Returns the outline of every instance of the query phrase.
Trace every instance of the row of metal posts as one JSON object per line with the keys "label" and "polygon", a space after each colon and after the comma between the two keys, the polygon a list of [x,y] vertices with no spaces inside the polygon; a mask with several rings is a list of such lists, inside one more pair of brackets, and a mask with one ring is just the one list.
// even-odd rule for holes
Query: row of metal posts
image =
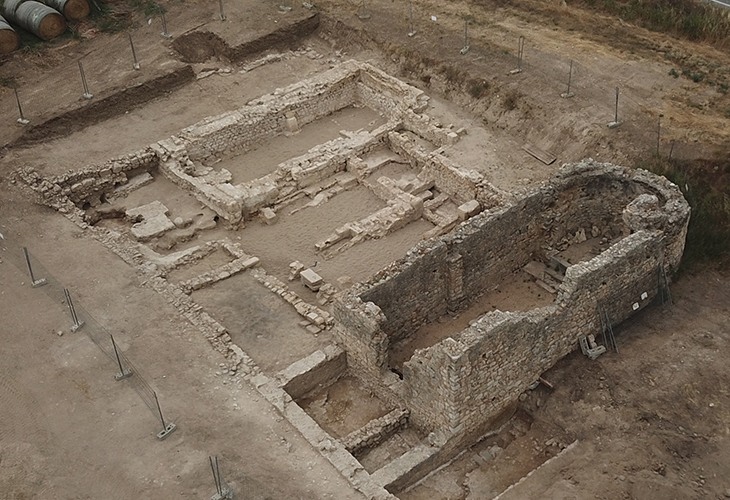
{"label": "row of metal posts", "polygon": [[[517,74],[522,72],[522,64],[524,53],[524,36],[519,36],[518,40],[517,63],[517,68],[511,70],[509,74]],[[90,93],[82,62],[78,62],[83,88],[83,98],[91,100],[94,96]],[[613,120],[607,124],[609,128],[618,127],[621,123],[618,118],[619,97],[620,93],[619,87],[617,85],[615,96],[615,111]],[[20,117],[16,121],[24,126],[30,122],[24,115],[18,91],[16,86],[15,91],[16,100]],[[571,59],[566,92],[560,95],[564,98],[571,98],[575,95],[571,90],[573,67],[573,62]],[[464,19],[464,43],[459,52],[464,56],[470,49],[468,34],[468,21]],[[128,35],[133,61],[133,68],[139,71],[141,67],[137,57],[132,35]],[[412,3],[409,1],[409,27],[408,36],[413,37],[417,32],[414,24]],[[358,16],[362,20],[370,19],[371,15],[366,6],[366,0],[362,0]],[[172,38],[167,29],[165,14],[160,12],[163,31],[160,35],[167,38]],[[226,18],[223,6],[223,0],[218,0],[220,20],[225,22]],[[657,145],[657,154],[659,147]]]}
{"label": "row of metal posts", "polygon": [[[214,484],[216,492],[210,500],[229,500],[234,498],[233,491],[223,478],[220,469],[218,457],[209,456],[209,462],[213,476]],[[124,363],[122,359],[126,359],[119,349],[113,336],[109,334],[115,358],[119,371],[114,377],[117,381],[132,377],[133,373],[130,362]],[[85,323],[77,314],[70,292],[67,288],[63,288],[64,298],[70,313],[72,321],[71,331],[76,332],[82,329]],[[38,277],[34,271],[28,249],[23,246],[22,251],[33,289],[49,284],[45,277]],[[156,392],[152,391],[158,415],[164,430],[156,434],[158,439],[163,440],[178,427],[173,423],[165,421]]]}
{"label": "row of metal posts", "polygon": [[[79,316],[68,288],[63,288],[64,299],[70,314],[72,322],[70,329],[74,333],[82,329],[86,322]],[[122,360],[126,358],[119,350],[113,336],[109,334],[110,339],[119,371],[115,376],[115,380],[119,381],[132,376],[133,372],[130,367],[125,365]],[[156,392],[150,388],[155,403],[158,416],[162,425],[162,430],[157,434],[157,438],[161,440],[165,438],[177,428],[174,423],[165,421]],[[48,280],[44,277],[38,277],[33,269],[28,249],[24,246],[22,249],[25,263],[30,277],[32,287],[37,288],[48,284]]]}

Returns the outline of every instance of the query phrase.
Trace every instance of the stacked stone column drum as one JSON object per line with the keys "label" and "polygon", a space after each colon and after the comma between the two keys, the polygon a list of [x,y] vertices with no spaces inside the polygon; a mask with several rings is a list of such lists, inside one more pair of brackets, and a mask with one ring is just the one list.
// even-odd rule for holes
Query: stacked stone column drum
{"label": "stacked stone column drum", "polygon": [[[519,395],[547,369],[578,346],[578,336],[601,333],[597,304],[604,305],[614,326],[649,304],[658,292],[663,269],[670,277],[677,268],[682,256],[690,210],[679,189],[666,179],[641,170],[632,170],[588,160],[563,167],[552,180],[533,192],[470,219],[448,235],[419,244],[407,256],[339,297],[334,306],[337,338],[347,351],[350,369],[387,400],[398,401],[411,411],[411,422],[424,430],[445,433],[444,439],[464,443],[481,435],[515,404]],[[418,350],[403,367],[403,380],[396,380],[388,368],[389,347],[446,313],[461,310],[529,262],[545,257],[543,247],[554,246],[571,233],[594,226],[610,227],[624,236],[593,259],[569,266],[553,304],[526,312],[494,311],[481,316],[466,329],[429,348]]]}

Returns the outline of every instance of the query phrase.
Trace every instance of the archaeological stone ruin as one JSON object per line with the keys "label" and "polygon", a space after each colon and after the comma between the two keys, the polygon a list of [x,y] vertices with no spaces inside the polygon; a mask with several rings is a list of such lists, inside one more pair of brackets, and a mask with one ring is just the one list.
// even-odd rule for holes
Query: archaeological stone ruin
{"label": "archaeological stone ruin", "polygon": [[[563,356],[582,347],[595,357],[610,346],[606,326],[615,326],[661,298],[681,260],[690,210],[677,186],[649,172],[588,160],[564,166],[542,186],[508,193],[495,187],[472,165],[460,165],[450,158],[449,149],[470,131],[439,123],[425,113],[429,100],[424,93],[367,64],[348,60],[317,76],[252,100],[233,111],[203,120],[141,150],[47,179],[27,167],[17,174],[48,205],[60,211],[130,264],[227,358],[229,371],[247,379],[367,498],[389,498],[450,459],[510,418],[520,396]],[[378,414],[355,428],[329,428],[316,412],[317,392],[342,383],[373,398]],[[305,147],[269,166],[262,159],[280,154],[281,142],[303,137],[311,128],[347,109],[364,114],[360,123],[333,131],[329,140]],[[235,288],[237,308],[248,302],[271,308],[255,335],[253,318],[219,314],[206,292]],[[397,433],[410,433],[410,448],[381,460],[359,461]],[[404,251],[390,259],[376,244],[392,239]],[[275,333],[285,335],[266,344],[265,321],[282,321]],[[519,291],[520,301],[504,304],[504,291]],[[325,209],[331,212],[332,226],[316,225]],[[287,343],[290,358],[276,358],[280,344]]]}

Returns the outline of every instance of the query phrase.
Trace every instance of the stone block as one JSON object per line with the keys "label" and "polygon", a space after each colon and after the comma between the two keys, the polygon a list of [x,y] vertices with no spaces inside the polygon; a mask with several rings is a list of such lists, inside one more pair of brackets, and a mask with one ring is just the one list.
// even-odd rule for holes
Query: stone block
{"label": "stone block", "polygon": [[532,261],[523,267],[523,270],[528,274],[536,279],[542,280],[544,278],[544,274],[546,266],[543,262]]}
{"label": "stone block", "polygon": [[256,266],[259,262],[260,261],[258,257],[253,256],[245,260],[241,263],[243,269],[248,269]]}
{"label": "stone block", "polygon": [[297,132],[299,131],[299,127],[298,122],[296,116],[292,113],[287,113],[286,116],[286,127],[288,132],[293,133]]}
{"label": "stone block", "polygon": [[168,231],[175,228],[174,224],[164,213],[159,215],[156,215],[134,224],[131,228],[131,232],[138,241],[145,241],[162,235]]}
{"label": "stone block", "polygon": [[295,261],[289,264],[290,271],[289,281],[292,281],[299,277],[302,270],[306,269],[305,268],[304,264],[298,261]]}
{"label": "stone block", "polygon": [[270,207],[266,207],[261,209],[260,216],[264,223],[268,225],[272,225],[278,222],[278,215]]}
{"label": "stone block", "polygon": [[126,216],[134,221],[139,221],[132,225],[131,232],[138,241],[146,241],[153,238],[158,237],[170,230],[175,228],[175,224],[167,217],[168,210],[166,206],[157,200],[153,202],[136,208],[126,210]]}
{"label": "stone block", "polygon": [[457,212],[460,220],[465,220],[479,213],[481,209],[480,203],[476,200],[471,200],[461,205],[457,208]]}
{"label": "stone block", "polygon": [[319,290],[324,283],[324,279],[320,276],[310,268],[308,268],[301,271],[300,276],[303,285],[315,292]]}

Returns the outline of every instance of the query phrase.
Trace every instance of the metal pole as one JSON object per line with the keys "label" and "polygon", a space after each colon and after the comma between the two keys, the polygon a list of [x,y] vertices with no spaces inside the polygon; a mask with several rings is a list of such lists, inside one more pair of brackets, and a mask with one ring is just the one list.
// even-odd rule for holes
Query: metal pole
{"label": "metal pole", "polygon": [[159,416],[161,422],[163,426],[163,430],[161,432],[157,433],[157,437],[159,440],[163,440],[171,434],[176,429],[176,425],[172,422],[168,423],[165,422],[161,409],[158,398],[155,391],[152,391],[158,411]]}
{"label": "metal pole", "polygon": [[133,68],[136,70],[140,70],[140,65],[138,62],[134,45],[131,33],[129,34],[128,35],[130,44],[133,57],[133,63],[134,61]]}
{"label": "metal pole", "polygon": [[410,30],[408,34],[409,38],[415,35],[416,34],[416,30],[414,29],[413,14],[412,4],[413,3],[409,2],[409,24]]}
{"label": "metal pole", "polygon": [[460,52],[463,55],[467,53],[469,51],[470,47],[468,43],[468,20],[464,19],[464,45]]}
{"label": "metal pole", "polygon": [[84,90],[83,96],[85,99],[89,99],[93,98],[93,94],[90,93],[88,87],[87,81],[83,67],[82,63],[79,59],[78,64],[81,76],[83,86]]}
{"label": "metal pole", "polygon": [[568,81],[567,90],[565,93],[561,94],[561,97],[565,98],[569,98],[574,96],[575,95],[571,92],[572,74],[573,64],[573,60],[571,60],[570,63],[569,76]]}
{"label": "metal pole", "polygon": [[518,41],[517,64],[517,68],[510,71],[509,74],[517,74],[522,71],[521,67],[524,49],[524,36],[519,36]]}
{"label": "metal pole", "polygon": [[72,318],[73,324],[70,331],[74,332],[78,331],[84,324],[83,320],[80,322],[76,313],[70,294],[68,289],[64,288],[64,295]]}
{"label": "metal pole", "polygon": [[619,95],[620,91],[618,86],[616,87],[615,102],[615,112],[614,121],[610,122],[608,125],[609,128],[613,128],[617,127],[621,124],[618,120],[618,113]]}
{"label": "metal pole", "polygon": [[219,0],[220,18],[221,21],[225,21],[226,19],[226,18],[223,7],[223,0]]}
{"label": "metal pole", "polygon": [[[218,475],[216,473],[216,467],[214,466],[213,457],[209,457],[209,461],[210,465],[213,475],[216,491],[218,495],[222,495],[222,492],[220,484]],[[216,464],[217,462],[217,456],[216,458]]]}
{"label": "metal pole", "polygon": [[660,150],[660,143],[661,123],[661,119],[663,115],[659,113],[657,124],[657,136],[656,153],[658,157]]}
{"label": "metal pole", "polygon": [[163,431],[166,430],[166,425],[161,409],[158,398],[156,394],[157,393],[153,391],[153,393],[158,411],[161,422],[163,427]]}
{"label": "metal pole", "polygon": [[25,247],[22,248],[27,266],[30,275],[31,281],[31,286],[34,288],[47,284],[47,279],[43,278],[36,279],[34,275],[31,263],[28,249]]}
{"label": "metal pole", "polygon": [[672,159],[672,155],[675,143],[675,142],[673,139],[670,144],[670,150],[668,156],[668,160],[670,160]]}
{"label": "metal pole", "polygon": [[570,94],[571,84],[572,78],[573,60],[570,61],[569,76],[567,89],[567,93]]}
{"label": "metal pole", "polygon": [[17,122],[23,125],[29,124],[29,120],[25,118],[23,112],[22,108],[17,89],[17,87],[14,87],[14,90],[20,117],[17,120]]}
{"label": "metal pole", "polygon": [[172,37],[168,32],[166,24],[166,20],[164,12],[161,12],[161,18],[163,30],[164,31],[160,34],[165,38],[172,38]]}
{"label": "metal pole", "polygon": [[30,260],[29,255],[29,253],[26,247],[21,248],[23,251],[27,266],[30,275],[31,281],[31,282],[35,282],[35,280]]}
{"label": "metal pole", "polygon": [[122,363],[120,354],[119,353],[118,348],[112,335],[110,333],[110,337],[115,355],[119,368],[119,373],[115,374],[115,380],[119,381],[132,375],[132,372],[129,370],[125,370]]}
{"label": "metal pole", "polygon": [[358,14],[358,18],[362,20],[369,19],[371,16],[369,12],[367,10],[365,0],[361,0],[361,4],[360,11]]}
{"label": "metal pole", "polygon": [[222,484],[219,466],[218,457],[216,456],[214,457],[217,480],[219,487],[221,496],[223,493]]}

